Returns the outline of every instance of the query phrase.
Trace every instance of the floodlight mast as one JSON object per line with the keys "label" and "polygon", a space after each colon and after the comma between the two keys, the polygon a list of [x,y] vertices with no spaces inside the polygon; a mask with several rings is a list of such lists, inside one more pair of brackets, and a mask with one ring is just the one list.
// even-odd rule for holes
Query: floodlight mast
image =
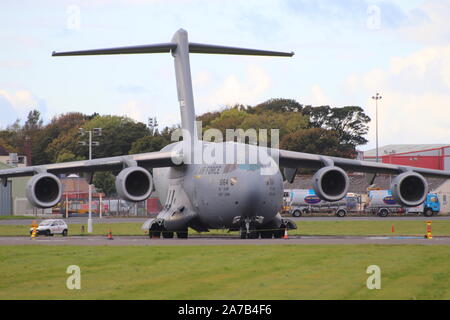
{"label": "floodlight mast", "polygon": [[[295,54],[292,52],[283,52],[253,49],[214,45],[188,42],[188,32],[183,29],[179,29],[172,38],[171,42],[167,43],[99,49],[64,52],[53,52],[51,56],[68,56],[91,55],[130,54],[155,53],[171,52],[174,59],[178,99],[180,107],[182,135],[184,141],[192,141],[190,152],[183,151],[185,156],[192,156],[194,141],[198,139],[195,123],[195,112],[189,56],[189,53],[218,54],[245,55],[272,56],[291,57]],[[183,148],[190,147],[184,143]]]}

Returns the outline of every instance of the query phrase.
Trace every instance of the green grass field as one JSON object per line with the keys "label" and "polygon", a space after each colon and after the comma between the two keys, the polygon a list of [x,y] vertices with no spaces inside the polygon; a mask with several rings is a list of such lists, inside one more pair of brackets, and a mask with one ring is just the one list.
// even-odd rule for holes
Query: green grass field
{"label": "green grass field", "polygon": [[[63,246],[0,246],[0,299],[450,299],[450,251],[448,246],[394,245],[299,246],[295,245],[262,246],[222,246],[105,247]],[[78,265],[81,269],[81,290],[70,290],[66,288],[66,270],[69,265]],[[367,277],[366,270],[369,265],[378,265],[381,269],[381,290],[369,290],[366,286]]]}
{"label": "green grass field", "polygon": [[[289,235],[393,235],[424,235],[426,232],[426,224],[424,221],[414,220],[403,221],[399,220],[377,220],[373,221],[355,220],[323,221],[305,221],[297,221],[298,229],[289,231]],[[106,235],[111,228],[113,235],[144,235],[144,231],[140,229],[142,223],[103,223],[93,225],[94,235]],[[0,225],[0,236],[24,236],[28,235],[29,229],[29,225]],[[432,224],[432,232],[434,236],[450,236],[450,220],[435,220]],[[73,224],[69,226],[69,235],[86,235],[87,225],[84,225],[84,233],[81,232],[82,224]],[[202,234],[216,235],[214,234],[233,235],[237,235],[237,232],[228,233],[226,230],[212,230],[211,232]],[[191,229],[190,234],[195,235],[198,233]],[[395,232],[391,233],[393,224]]]}

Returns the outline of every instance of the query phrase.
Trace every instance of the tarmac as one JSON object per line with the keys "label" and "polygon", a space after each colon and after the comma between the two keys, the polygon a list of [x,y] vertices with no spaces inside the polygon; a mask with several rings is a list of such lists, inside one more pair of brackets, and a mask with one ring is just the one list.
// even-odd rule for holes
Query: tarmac
{"label": "tarmac", "polygon": [[143,236],[114,236],[111,241],[105,236],[77,236],[59,237],[61,236],[48,237],[40,236],[33,240],[29,237],[23,237],[8,236],[0,238],[0,245],[71,245],[94,246],[197,246],[214,245],[218,246],[229,245],[349,245],[366,244],[389,245],[403,245],[407,244],[424,245],[450,245],[450,237],[433,237],[432,239],[416,236],[291,236],[287,239],[241,239],[237,237],[228,236],[218,237],[210,237],[194,236],[187,239],[153,239]]}
{"label": "tarmac", "polygon": [[[297,222],[306,221],[344,221],[348,220],[353,221],[379,221],[384,220],[403,221],[418,220],[422,221],[431,220],[450,220],[450,216],[435,216],[431,217],[417,216],[390,216],[386,217],[370,216],[347,216],[342,218],[334,216],[311,216],[297,217],[285,216],[285,217]],[[103,217],[105,218],[92,217],[93,224],[110,223],[143,223],[150,217]],[[39,222],[45,219],[38,217],[34,218],[22,219],[0,220],[0,225],[30,225],[34,221]],[[67,219],[62,219],[69,224],[80,224],[82,223],[87,224],[87,217],[71,217]],[[54,219],[60,219],[59,217]]]}

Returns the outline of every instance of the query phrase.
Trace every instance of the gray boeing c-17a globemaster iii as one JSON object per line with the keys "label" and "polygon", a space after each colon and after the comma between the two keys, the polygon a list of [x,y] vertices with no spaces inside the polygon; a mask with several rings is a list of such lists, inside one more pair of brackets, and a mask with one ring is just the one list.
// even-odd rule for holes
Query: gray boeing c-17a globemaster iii
{"label": "gray boeing c-17a globemaster iii", "polygon": [[[169,145],[157,152],[21,168],[0,170],[0,177],[5,184],[9,177],[32,176],[26,187],[28,200],[35,206],[43,208],[55,206],[61,199],[61,183],[56,175],[64,173],[86,173],[92,182],[93,172],[105,170],[120,171],[116,178],[116,188],[120,197],[130,201],[142,201],[149,197],[154,188],[164,206],[156,219],[150,219],[142,226],[151,236],[171,238],[176,233],[178,238],[187,238],[189,228],[200,231],[218,228],[240,230],[242,238],[270,237],[281,238],[285,229],[297,228],[294,222],[279,216],[283,194],[283,178],[292,182],[298,168],[309,168],[318,169],[313,178],[313,185],[317,195],[328,202],[342,199],[347,193],[349,181],[344,169],[359,172],[393,174],[397,175],[391,186],[394,197],[404,206],[416,206],[424,201],[428,192],[428,185],[423,176],[450,178],[450,172],[446,171],[384,164],[295,152],[240,143],[232,141],[218,143],[200,141],[197,137],[189,57],[189,53],[277,56],[292,57],[293,53],[258,50],[188,42],[187,32],[181,28],[174,35],[171,42],[158,44],[66,52],[54,52],[52,56],[65,56],[156,53],[170,52],[174,58],[178,98],[181,116],[182,140]],[[198,159],[197,154],[203,155],[206,151],[213,159]],[[153,176],[149,173],[148,168],[153,168]]]}

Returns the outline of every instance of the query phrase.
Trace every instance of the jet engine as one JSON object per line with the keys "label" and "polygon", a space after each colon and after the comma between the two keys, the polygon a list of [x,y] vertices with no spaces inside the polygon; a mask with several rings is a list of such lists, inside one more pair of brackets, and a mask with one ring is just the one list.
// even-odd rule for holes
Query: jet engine
{"label": "jet engine", "polygon": [[314,174],[313,179],[313,188],[317,196],[323,200],[328,201],[336,201],[340,200],[346,196],[349,185],[349,180],[347,175],[345,171],[339,167],[331,166],[327,166],[320,169]]}
{"label": "jet engine", "polygon": [[54,206],[60,201],[61,195],[61,183],[59,179],[54,175],[49,173],[40,173],[33,176],[28,182],[26,188],[26,195],[29,202],[34,206],[40,208],[49,208]]}
{"label": "jet engine", "polygon": [[392,193],[395,198],[400,204],[408,207],[412,207],[417,206],[424,202],[428,193],[428,186],[427,182],[422,175],[414,172],[404,172],[396,177],[391,184],[391,189]]}
{"label": "jet engine", "polygon": [[132,166],[124,169],[120,172],[116,178],[115,184],[117,192],[120,198],[130,201],[137,202],[147,199],[150,195],[153,189],[153,179],[150,173],[145,169],[141,167],[136,166]]}

